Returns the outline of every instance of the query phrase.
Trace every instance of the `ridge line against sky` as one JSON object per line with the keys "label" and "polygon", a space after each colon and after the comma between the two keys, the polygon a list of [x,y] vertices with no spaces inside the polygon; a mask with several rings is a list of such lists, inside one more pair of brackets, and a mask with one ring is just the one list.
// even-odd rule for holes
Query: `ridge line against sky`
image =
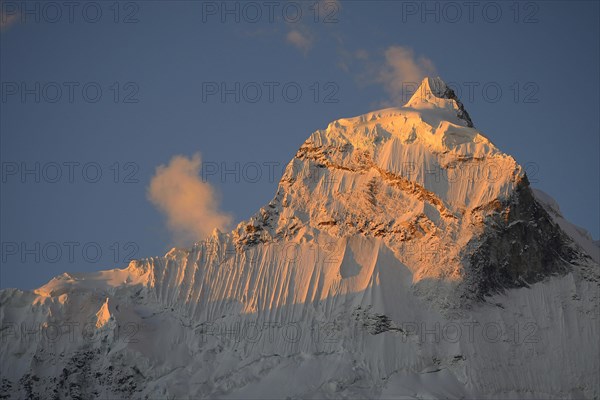
{"label": "ridge line against sky", "polygon": [[[163,216],[146,197],[157,167],[180,155],[193,162],[195,153],[203,154],[196,175],[212,190],[208,210],[219,209],[231,224],[249,217],[272,198],[283,169],[310,133],[337,119],[359,115],[408,100],[401,89],[419,82],[424,75],[440,75],[450,86],[454,85],[476,127],[504,152],[511,155],[524,166],[533,184],[556,198],[566,218],[599,237],[599,97],[598,4],[593,2],[529,2],[537,7],[510,9],[512,2],[482,2],[499,6],[503,15],[496,21],[478,11],[470,22],[465,8],[459,21],[451,22],[443,2],[430,2],[441,9],[435,16],[401,9],[416,2],[362,1],[318,2],[317,13],[306,8],[302,18],[294,22],[280,14],[271,22],[264,16],[255,24],[240,14],[239,19],[203,12],[203,4],[221,6],[224,2],[131,2],[135,8],[119,8],[118,19],[105,2],[101,20],[93,23],[76,12],[72,24],[65,9],[60,22],[24,20],[5,7],[0,9],[0,77],[3,84],[0,125],[0,158],[5,168],[17,168],[17,173],[5,175],[0,193],[1,242],[17,244],[20,250],[51,243],[97,244],[103,254],[97,261],[78,252],[70,259],[65,251],[55,263],[39,251],[39,261],[32,256],[8,255],[1,260],[0,287],[36,287],[63,271],[92,270],[125,265],[128,258],[163,254],[174,243]],[[50,102],[40,89],[40,103],[30,94],[21,102],[20,83],[31,89],[37,82],[52,96],[53,83],[64,89],[60,101]],[[38,181],[25,173],[38,163],[39,169],[56,164],[62,167],[62,178],[55,182],[42,175]],[[241,92],[223,97],[219,89],[237,87],[262,87],[263,95],[255,103]],[[79,89],[93,82],[104,93],[99,101],[91,102]],[[295,102],[279,90],[287,84],[301,89],[303,95]],[[257,164],[262,170],[257,181],[244,176],[244,168]],[[95,181],[81,171],[86,164],[101,171],[101,180]],[[278,83],[272,102],[267,95],[266,82]],[[73,101],[68,100],[67,82],[77,83]],[[72,183],[65,164],[78,163]],[[500,88],[502,94],[494,99],[494,90]],[[333,10],[333,21],[324,22]]]}

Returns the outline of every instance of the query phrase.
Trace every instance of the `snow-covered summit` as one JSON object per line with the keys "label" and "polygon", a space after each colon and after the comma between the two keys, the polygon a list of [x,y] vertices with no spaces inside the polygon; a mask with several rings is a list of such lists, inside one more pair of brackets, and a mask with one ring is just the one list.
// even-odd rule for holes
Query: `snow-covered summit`
{"label": "snow-covered summit", "polygon": [[426,77],[408,102],[403,107],[421,110],[434,109],[439,113],[441,109],[450,112],[451,121],[454,117],[458,117],[460,123],[470,127],[474,127],[469,115],[453,90],[439,77],[432,78]]}
{"label": "snow-covered summit", "polygon": [[173,249],[164,256],[133,261],[128,267],[89,274],[63,274],[35,291],[0,290],[1,398],[286,398],[599,398],[598,323],[598,252],[588,236],[562,218],[558,205],[546,195],[531,190],[524,169],[476,129],[456,95],[438,78],[426,78],[408,104],[335,121],[310,135],[288,165],[272,201],[230,233],[215,232],[191,249]]}
{"label": "snow-covered summit", "polygon": [[427,108],[451,108],[453,100],[449,94],[450,89],[440,77],[425,77],[422,81],[419,87],[404,106],[418,109]]}
{"label": "snow-covered summit", "polygon": [[[461,116],[468,115],[452,91],[439,79],[426,78],[419,89],[404,107],[389,108],[350,118],[343,118],[330,123],[326,129],[314,132],[302,145],[294,158],[288,165],[279,185],[275,198],[248,221],[240,223],[233,235],[238,246],[285,241],[314,241],[321,233],[341,239],[358,235],[381,238],[413,272],[415,283],[428,280],[457,282],[463,280],[465,272],[464,247],[481,237],[486,228],[486,218],[499,212],[512,201],[521,187],[527,187],[525,172],[514,159],[500,150]],[[404,248],[415,245],[437,249],[426,254],[413,254]]]}

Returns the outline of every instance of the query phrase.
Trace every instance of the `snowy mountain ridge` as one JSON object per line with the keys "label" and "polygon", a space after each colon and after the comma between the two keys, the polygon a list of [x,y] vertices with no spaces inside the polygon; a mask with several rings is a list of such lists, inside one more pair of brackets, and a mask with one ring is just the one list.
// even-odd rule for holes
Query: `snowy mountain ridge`
{"label": "snowy mountain ridge", "polygon": [[0,290],[0,319],[2,330],[2,377],[0,395],[10,398],[168,398],[177,397],[245,398],[598,398],[598,328],[599,250],[585,232],[566,221],[552,198],[530,188],[524,169],[473,127],[472,119],[451,90],[438,78],[427,78],[406,105],[334,121],[325,129],[312,133],[288,165],[272,201],[230,233],[217,232],[191,249],[174,249],[164,256],[134,261],[126,268],[87,274],[62,274],[35,291]]}

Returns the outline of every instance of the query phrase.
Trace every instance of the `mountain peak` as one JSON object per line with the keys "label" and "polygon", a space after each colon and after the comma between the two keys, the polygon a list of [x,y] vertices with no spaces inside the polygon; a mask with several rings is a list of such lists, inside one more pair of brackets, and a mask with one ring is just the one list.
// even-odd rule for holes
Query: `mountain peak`
{"label": "mountain peak", "polygon": [[451,99],[448,92],[451,90],[445,82],[439,77],[425,77],[407,104],[413,103],[417,100],[422,101],[427,100],[431,100],[436,98],[441,99]]}
{"label": "mountain peak", "polygon": [[439,77],[425,77],[418,88],[404,107],[412,108],[421,110],[430,109],[447,109],[454,110],[458,118],[465,122],[468,127],[474,127],[473,123],[468,113],[452,89]]}
{"label": "mountain peak", "polygon": [[[546,397],[550,389],[558,397],[600,398],[593,370],[598,371],[597,321],[589,317],[598,315],[599,249],[581,231],[562,217],[557,204],[548,196],[531,191],[524,169],[473,128],[454,92],[439,78],[426,79],[406,107],[390,108],[332,122],[326,129],[315,131],[298,150],[286,168],[273,199],[229,234],[216,231],[189,250],[174,248],[165,256],[132,261],[126,269],[61,275],[35,291],[0,290],[0,398],[41,398],[50,393],[56,398],[181,398],[298,398],[409,398],[416,392],[432,398],[463,398],[514,397],[528,392],[530,398]],[[536,341],[534,352],[518,351],[520,333]],[[565,365],[570,373],[548,374]],[[488,326],[493,325],[497,333],[490,339]]]}
{"label": "mountain peak", "polygon": [[449,89],[445,82],[439,77],[425,77],[420,86],[427,85],[432,93],[437,97],[443,98],[447,98],[447,92]]}

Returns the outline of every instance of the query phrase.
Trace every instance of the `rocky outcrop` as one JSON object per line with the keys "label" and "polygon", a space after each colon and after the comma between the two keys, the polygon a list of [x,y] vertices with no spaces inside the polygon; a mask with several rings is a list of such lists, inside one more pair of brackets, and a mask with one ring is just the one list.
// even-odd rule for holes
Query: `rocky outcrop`
{"label": "rocky outcrop", "polygon": [[512,196],[506,201],[495,204],[495,211],[487,215],[484,220],[484,232],[479,236],[472,239],[464,251],[464,255],[467,273],[464,281],[461,285],[464,297],[481,300],[487,295],[500,292],[510,288],[526,287],[554,275],[562,275],[572,270],[573,265],[582,265],[591,261],[590,257],[577,248],[572,241],[552,219],[548,213],[535,199],[525,177],[517,186]]}

